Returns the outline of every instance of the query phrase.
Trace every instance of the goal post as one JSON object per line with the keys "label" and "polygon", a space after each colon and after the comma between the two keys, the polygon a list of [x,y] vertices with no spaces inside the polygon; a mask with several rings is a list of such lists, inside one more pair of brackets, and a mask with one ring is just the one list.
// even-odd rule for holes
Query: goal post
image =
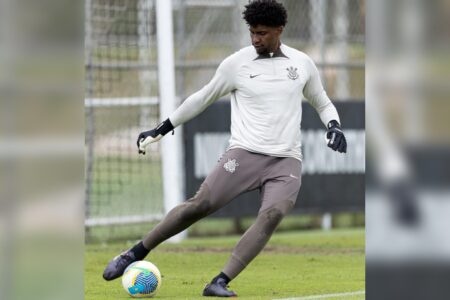
{"label": "goal post", "polygon": [[[177,102],[175,86],[175,72],[174,51],[172,7],[172,1],[162,0],[157,0],[156,5],[157,19],[158,65],[160,104],[160,116],[162,121],[168,117],[177,107]],[[166,213],[183,201],[184,195],[184,175],[182,137],[182,130],[180,127],[176,135],[169,135],[161,140],[162,148],[162,165],[164,200],[164,207]],[[172,237],[171,241],[176,242],[181,240],[186,236],[185,232]]]}
{"label": "goal post", "polygon": [[[86,126],[86,197],[85,224],[88,240],[91,229],[101,227],[112,228],[109,232],[113,232],[114,226],[131,226],[161,220],[168,211],[184,200],[184,173],[182,139],[182,129],[178,127],[175,135],[168,135],[158,143],[149,145],[146,156],[137,155],[136,139],[140,131],[149,129],[168,117],[176,108],[180,102],[176,95],[175,86],[175,71],[172,14],[172,1],[144,0],[113,0],[106,2],[99,0],[85,0],[86,8],[85,44],[86,90],[85,96]],[[187,235],[183,232],[170,241],[180,241]],[[115,238],[113,234],[99,238],[105,240]]]}

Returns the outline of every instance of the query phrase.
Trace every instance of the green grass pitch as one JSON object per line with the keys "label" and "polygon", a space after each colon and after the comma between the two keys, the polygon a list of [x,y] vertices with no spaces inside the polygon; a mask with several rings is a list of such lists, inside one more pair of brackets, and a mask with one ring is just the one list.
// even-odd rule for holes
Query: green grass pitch
{"label": "green grass pitch", "polygon": [[[239,299],[273,299],[303,297],[315,295],[346,293],[365,290],[364,229],[340,229],[328,231],[300,231],[275,234],[261,254],[234,280],[230,284],[230,288],[238,293]],[[200,296],[204,285],[219,272],[228,259],[232,249],[239,239],[239,236],[214,238],[196,238],[188,239],[179,244],[163,244],[150,253],[146,259],[157,265],[162,274],[162,286],[155,298],[160,299],[210,299]],[[131,245],[131,243],[115,243],[113,244],[87,244],[85,250],[85,300],[131,299],[122,288],[120,279],[109,282],[103,281],[102,271],[110,259]],[[364,299],[364,294],[354,296],[334,297],[331,299]]]}

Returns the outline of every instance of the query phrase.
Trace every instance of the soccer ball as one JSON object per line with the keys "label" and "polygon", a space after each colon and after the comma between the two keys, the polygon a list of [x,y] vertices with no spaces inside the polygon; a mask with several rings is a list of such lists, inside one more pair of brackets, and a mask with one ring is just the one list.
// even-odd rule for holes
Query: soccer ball
{"label": "soccer ball", "polygon": [[133,297],[140,298],[146,297],[150,297],[154,296],[157,292],[161,285],[161,277],[160,272],[157,267],[153,264],[147,261],[138,261],[131,264],[126,268],[122,277],[122,285],[126,292]]}

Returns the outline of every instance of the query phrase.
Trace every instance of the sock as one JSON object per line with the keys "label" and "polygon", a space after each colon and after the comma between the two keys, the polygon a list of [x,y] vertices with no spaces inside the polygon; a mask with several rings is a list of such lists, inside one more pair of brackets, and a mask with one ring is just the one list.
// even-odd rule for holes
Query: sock
{"label": "sock", "polygon": [[212,283],[216,283],[218,279],[222,278],[222,279],[226,280],[225,281],[227,285],[230,281],[230,278],[224,273],[222,272],[214,278],[213,279],[211,282]]}
{"label": "sock", "polygon": [[136,258],[136,259],[141,260],[145,258],[148,254],[150,251],[144,247],[143,242],[141,241],[130,249],[131,252],[133,252]]}

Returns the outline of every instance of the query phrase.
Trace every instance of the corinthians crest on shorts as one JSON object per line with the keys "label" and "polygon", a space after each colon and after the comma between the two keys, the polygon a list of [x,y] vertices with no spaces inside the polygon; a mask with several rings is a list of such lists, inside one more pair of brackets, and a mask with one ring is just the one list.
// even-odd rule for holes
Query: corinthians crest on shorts
{"label": "corinthians crest on shorts", "polygon": [[237,166],[239,166],[239,163],[236,162],[236,159],[228,159],[228,163],[227,161],[223,166],[224,168],[227,172],[234,173],[235,171]]}
{"label": "corinthians crest on shorts", "polygon": [[291,66],[290,67],[285,69],[288,71],[288,75],[287,75],[289,79],[296,80],[299,76],[299,74],[297,72],[297,68],[295,68]]}

